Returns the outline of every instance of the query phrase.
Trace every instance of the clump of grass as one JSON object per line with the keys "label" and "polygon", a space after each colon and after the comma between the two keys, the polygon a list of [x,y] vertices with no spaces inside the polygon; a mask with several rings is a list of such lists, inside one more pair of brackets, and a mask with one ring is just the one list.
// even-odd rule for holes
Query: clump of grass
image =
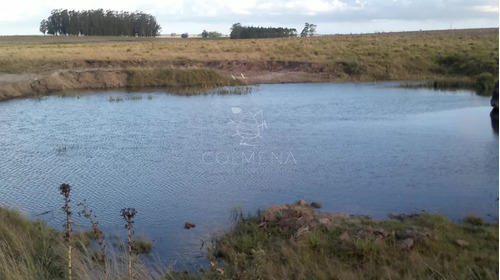
{"label": "clump of grass", "polygon": [[142,100],[142,95],[136,94],[131,96],[127,99],[130,100]]}
{"label": "clump of grass", "polygon": [[481,226],[485,224],[484,220],[482,218],[471,215],[472,216],[465,217],[463,221],[466,225],[467,224],[475,226]]}
{"label": "clump of grass", "polygon": [[[304,227],[298,229],[284,228],[270,222],[263,226],[259,217],[241,217],[235,228],[216,239],[214,248],[209,252],[213,271],[221,271],[225,278],[232,279],[404,279],[449,279],[458,277],[462,279],[498,279],[498,225],[486,223],[480,225],[456,224],[441,216],[421,214],[408,219],[381,221],[359,217],[353,217],[336,221],[335,226],[329,229]],[[409,236],[413,237],[414,242],[409,250],[400,249],[399,244]],[[457,245],[457,240],[467,241],[470,245],[463,247]]]}
{"label": "clump of grass", "polygon": [[120,96],[116,97],[110,96],[109,98],[109,102],[120,102],[124,101],[124,98]]}
{"label": "clump of grass", "polygon": [[0,279],[64,279],[67,271],[67,260],[63,257],[67,251],[67,247],[60,233],[50,228],[42,221],[31,221],[24,216],[19,212],[0,208]]}
{"label": "clump of grass", "polygon": [[452,77],[448,78],[441,78],[436,80],[430,81],[408,82],[401,83],[399,86],[405,88],[422,88],[445,89],[474,89],[475,82],[471,78],[467,77]]}
{"label": "clump of grass", "polygon": [[153,247],[153,245],[152,243],[148,241],[143,239],[139,239],[134,241],[132,246],[132,250],[134,254],[149,254]]}

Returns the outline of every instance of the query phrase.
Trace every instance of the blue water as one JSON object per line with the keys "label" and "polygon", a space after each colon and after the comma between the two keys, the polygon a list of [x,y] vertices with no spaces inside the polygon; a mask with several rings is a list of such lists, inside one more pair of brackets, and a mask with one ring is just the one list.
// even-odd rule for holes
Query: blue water
{"label": "blue water", "polygon": [[[489,99],[467,91],[438,91],[423,89],[401,89],[388,84],[286,84],[257,86],[249,95],[174,96],[162,90],[131,93],[116,91],[97,92],[72,98],[50,97],[40,100],[18,100],[0,103],[0,203],[26,211],[45,220],[55,228],[61,228],[63,216],[60,210],[63,200],[57,188],[62,183],[71,183],[74,211],[78,210],[76,203],[86,199],[106,233],[115,232],[125,234],[119,211],[126,206],[138,209],[135,231],[154,241],[154,254],[164,261],[187,266],[200,260],[202,239],[208,244],[212,233],[228,229],[231,208],[238,206],[251,214],[272,204],[289,203],[302,198],[323,203],[323,211],[337,211],[383,218],[390,213],[417,213],[423,211],[442,214],[456,220],[472,213],[493,221],[498,219],[499,165],[498,135],[491,129]],[[87,228],[85,221],[75,217],[75,227]],[[196,223],[196,229],[182,229],[185,221]],[[109,96],[125,98],[123,102],[109,102]],[[142,100],[130,100],[131,95],[142,95]]]}

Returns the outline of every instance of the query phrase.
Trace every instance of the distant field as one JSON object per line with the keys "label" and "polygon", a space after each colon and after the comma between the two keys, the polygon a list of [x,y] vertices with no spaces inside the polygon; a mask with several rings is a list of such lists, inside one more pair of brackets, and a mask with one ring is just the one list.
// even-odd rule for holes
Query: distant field
{"label": "distant field", "polygon": [[367,74],[376,78],[394,79],[398,78],[405,79],[419,75],[426,76],[435,68],[436,57],[447,55],[457,55],[477,57],[481,59],[498,59],[498,29],[480,29],[476,30],[456,30],[432,32],[386,33],[362,35],[343,35],[307,38],[232,40],[213,40],[156,38],[102,37],[38,36],[18,36],[0,37],[0,72],[16,73],[51,66],[58,68],[70,67],[70,62],[90,60],[96,60],[104,62],[131,61],[165,62],[170,63],[181,61],[203,62],[212,61],[241,61],[252,62],[275,61],[290,61],[318,63],[335,68],[351,68],[348,74]]}
{"label": "distant field", "polygon": [[[255,39],[233,40],[226,39],[208,40],[197,38],[182,39],[168,36],[159,38],[55,36],[12,36],[0,37],[0,73],[23,74],[15,76],[2,74],[4,82],[27,81],[26,83],[0,87],[2,99],[25,96],[35,93],[42,94],[60,89],[91,88],[97,85],[95,81],[101,81],[98,88],[123,87],[130,87],[130,75],[145,71],[139,84],[144,86],[169,85],[157,79],[172,69],[186,70],[203,68],[213,70],[221,75],[212,82],[203,80],[202,85],[218,84],[225,79],[243,79],[245,83],[315,82],[334,81],[384,81],[388,80],[411,81],[428,81],[423,86],[466,88],[473,88],[490,95],[494,83],[498,78],[499,38],[498,28],[480,29],[433,31],[321,36],[303,38]],[[56,73],[59,77],[48,82],[51,86],[43,86],[38,83],[32,83],[33,79],[54,78]],[[92,71],[93,79],[86,81],[80,77],[84,71]],[[171,77],[179,80],[173,84],[179,85],[185,79],[177,74]],[[101,75],[114,75],[111,81],[118,76],[119,83],[109,82],[110,77]],[[157,77],[148,82],[148,76]],[[204,78],[216,77],[212,73]],[[74,71],[65,76],[66,71]],[[108,71],[121,71],[113,74]],[[408,83],[411,88],[415,85]]]}

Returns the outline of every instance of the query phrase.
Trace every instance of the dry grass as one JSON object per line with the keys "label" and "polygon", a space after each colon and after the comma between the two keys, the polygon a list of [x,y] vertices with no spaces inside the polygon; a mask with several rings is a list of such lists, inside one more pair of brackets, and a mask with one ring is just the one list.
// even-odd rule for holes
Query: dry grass
{"label": "dry grass", "polygon": [[85,61],[96,61],[118,65],[123,62],[129,64],[154,63],[165,65],[218,61],[243,61],[251,63],[278,61],[308,62],[323,65],[323,71],[338,74],[338,79],[379,80],[392,80],[425,79],[435,76],[438,67],[436,61],[440,56],[458,55],[477,58],[481,60],[498,60],[498,29],[478,29],[480,30],[399,33],[301,38],[241,40],[157,39],[141,39],[121,37],[0,37],[0,46],[0,72],[18,73],[25,71],[38,71],[49,68],[70,68],[81,65]]}
{"label": "dry grass", "polygon": [[[0,279],[19,280],[36,280],[45,279],[50,280],[67,279],[67,249],[61,232],[55,231],[40,221],[30,221],[18,212],[0,208]],[[154,270],[151,265],[146,266],[136,258],[133,263],[133,278],[127,277],[127,254],[110,250],[107,263],[108,269],[104,269],[103,264],[96,261],[95,253],[91,248],[88,234],[83,233],[72,235],[75,247],[72,258],[73,262],[73,279],[106,279],[106,271],[108,271],[108,279],[158,279],[162,277],[161,273]]]}

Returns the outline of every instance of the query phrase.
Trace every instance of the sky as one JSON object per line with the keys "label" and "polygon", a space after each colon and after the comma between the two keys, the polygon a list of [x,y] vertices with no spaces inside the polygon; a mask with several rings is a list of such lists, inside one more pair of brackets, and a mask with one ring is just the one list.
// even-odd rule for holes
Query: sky
{"label": "sky", "polygon": [[334,34],[365,33],[399,31],[499,27],[499,0],[308,0],[304,1],[296,0],[137,0],[89,0],[79,1],[57,0],[6,0],[0,11],[0,35],[41,35],[39,28],[40,21],[48,17],[52,9],[84,10],[101,8],[122,11],[142,11],[154,15],[162,27],[162,34],[180,33],[199,34],[204,30],[229,34],[231,25],[238,22],[243,25],[284,27],[295,28],[300,32],[306,22],[317,24],[317,34]]}

